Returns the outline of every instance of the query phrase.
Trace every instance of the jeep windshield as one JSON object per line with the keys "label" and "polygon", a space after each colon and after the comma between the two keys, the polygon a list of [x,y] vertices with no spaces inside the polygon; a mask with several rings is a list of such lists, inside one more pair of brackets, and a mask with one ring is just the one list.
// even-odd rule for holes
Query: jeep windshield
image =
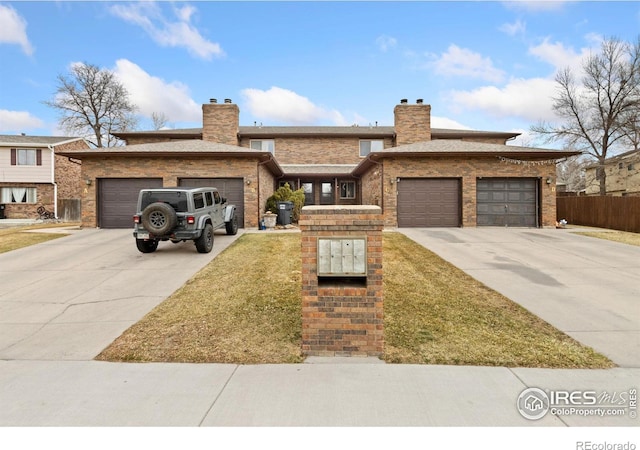
{"label": "jeep windshield", "polygon": [[180,191],[148,191],[143,193],[141,204],[141,210],[143,210],[150,204],[158,202],[169,204],[176,212],[188,212],[187,193]]}

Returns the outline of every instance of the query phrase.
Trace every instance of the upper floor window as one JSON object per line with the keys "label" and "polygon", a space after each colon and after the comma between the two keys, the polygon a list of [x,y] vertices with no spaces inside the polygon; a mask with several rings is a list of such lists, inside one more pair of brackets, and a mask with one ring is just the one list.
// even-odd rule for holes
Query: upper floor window
{"label": "upper floor window", "polygon": [[251,140],[250,143],[250,148],[256,150],[265,151],[274,154],[275,148],[275,144],[274,140]]}
{"label": "upper floor window", "polygon": [[360,140],[360,148],[359,153],[360,157],[366,157],[369,153],[378,151],[382,151],[384,148],[384,140]]}
{"label": "upper floor window", "polygon": [[11,149],[11,165],[30,165],[28,166],[42,165],[42,158],[40,149]]}

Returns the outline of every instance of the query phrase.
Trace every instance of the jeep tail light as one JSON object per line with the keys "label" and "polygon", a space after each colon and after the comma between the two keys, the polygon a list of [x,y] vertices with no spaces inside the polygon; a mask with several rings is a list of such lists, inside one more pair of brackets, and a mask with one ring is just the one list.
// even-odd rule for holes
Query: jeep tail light
{"label": "jeep tail light", "polygon": [[134,215],[133,218],[134,223],[136,224],[140,224],[140,216],[138,215]]}
{"label": "jeep tail light", "polygon": [[195,224],[195,217],[193,216],[187,216],[187,224]]}

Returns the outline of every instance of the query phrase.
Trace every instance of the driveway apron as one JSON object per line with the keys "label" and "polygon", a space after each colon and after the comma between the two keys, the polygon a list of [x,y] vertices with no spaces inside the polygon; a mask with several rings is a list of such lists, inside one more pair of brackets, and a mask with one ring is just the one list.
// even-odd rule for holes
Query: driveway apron
{"label": "driveway apron", "polygon": [[398,230],[481,282],[509,298],[575,339],[605,355],[621,367],[640,368],[640,247],[579,235],[568,229],[480,228],[406,228]]}
{"label": "driveway apron", "polygon": [[181,286],[240,235],[232,236],[216,234],[213,252],[206,254],[198,254],[191,242],[175,244],[163,242],[155,253],[145,254],[138,252],[130,230],[111,230],[83,229],[65,237],[0,255],[0,359],[15,360],[91,360],[124,331]]}

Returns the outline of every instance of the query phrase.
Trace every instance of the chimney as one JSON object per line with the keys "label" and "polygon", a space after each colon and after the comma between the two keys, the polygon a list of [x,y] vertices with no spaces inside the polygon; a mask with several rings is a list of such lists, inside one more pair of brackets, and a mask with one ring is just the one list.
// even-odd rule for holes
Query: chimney
{"label": "chimney", "polygon": [[230,99],[225,99],[223,103],[219,104],[216,99],[210,99],[210,103],[202,105],[203,115],[202,138],[205,141],[216,142],[235,146],[239,145],[238,135],[239,129],[239,109],[237,105],[232,103]]}
{"label": "chimney", "polygon": [[418,99],[415,105],[409,104],[406,99],[402,99],[399,104],[394,109],[394,125],[396,137],[395,140],[395,146],[405,145],[417,142],[430,141],[431,137],[430,114],[431,106],[423,103],[423,99]]}

